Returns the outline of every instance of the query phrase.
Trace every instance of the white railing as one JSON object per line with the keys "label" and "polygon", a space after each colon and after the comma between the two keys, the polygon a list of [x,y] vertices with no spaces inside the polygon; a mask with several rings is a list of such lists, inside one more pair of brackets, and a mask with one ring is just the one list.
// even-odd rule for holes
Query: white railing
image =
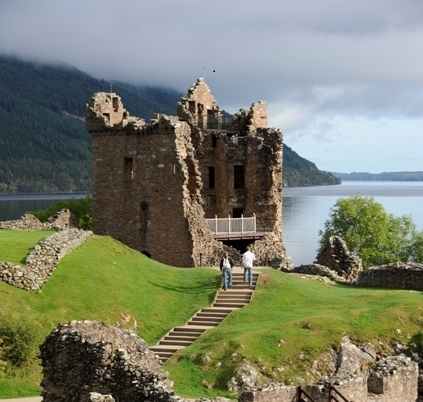
{"label": "white railing", "polygon": [[232,218],[230,216],[227,218],[218,218],[206,219],[207,222],[212,234],[242,233],[256,233],[256,217],[254,213],[252,217],[248,217]]}

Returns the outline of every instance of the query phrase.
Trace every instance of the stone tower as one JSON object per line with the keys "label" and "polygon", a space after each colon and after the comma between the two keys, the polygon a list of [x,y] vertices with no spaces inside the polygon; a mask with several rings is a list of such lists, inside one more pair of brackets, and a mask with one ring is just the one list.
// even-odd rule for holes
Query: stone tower
{"label": "stone tower", "polygon": [[[267,259],[284,253],[282,242],[282,136],[281,131],[267,128],[267,108],[264,102],[253,103],[249,110],[242,109],[234,116],[221,111],[203,78],[199,78],[177,105],[177,117],[157,113],[148,124],[142,119],[130,116],[124,107],[119,96],[112,93],[95,93],[86,107],[86,126],[93,138],[93,229],[95,233],[110,236],[166,264],[178,266],[216,265],[224,245],[213,236],[207,223],[206,218],[250,216],[255,215],[258,228],[262,231],[253,239],[256,255],[263,260],[265,249]],[[244,246],[240,243],[235,243],[238,249]],[[227,245],[233,245],[228,238]]]}

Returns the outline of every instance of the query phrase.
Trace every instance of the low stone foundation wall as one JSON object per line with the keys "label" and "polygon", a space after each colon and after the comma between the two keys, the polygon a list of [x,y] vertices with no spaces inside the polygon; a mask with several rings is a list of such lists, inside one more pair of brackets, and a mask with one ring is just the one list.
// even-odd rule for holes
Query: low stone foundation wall
{"label": "low stone foundation wall", "polygon": [[417,363],[413,362],[408,358],[402,355],[385,358],[376,363],[371,372],[368,379],[368,392],[373,399],[369,399],[369,401],[376,400],[379,402],[416,402],[418,395],[418,389],[417,384],[419,375],[419,371]]}
{"label": "low stone foundation wall", "polygon": [[360,286],[381,287],[400,289],[423,290],[423,264],[417,263],[394,263],[392,264],[369,268],[359,273],[356,285]]}
{"label": "low stone foundation wall", "polygon": [[329,278],[329,279],[341,282],[345,282],[347,280],[343,277],[339,276],[336,272],[325,266],[318,264],[306,264],[302,265],[296,266],[290,269],[280,269],[283,271],[289,273],[294,273],[306,275],[310,275]]}
{"label": "low stone foundation wall", "polygon": [[261,388],[258,387],[245,390],[239,397],[238,402],[288,402],[297,401],[297,387],[293,386],[287,386],[280,384],[276,384]]}
{"label": "low stone foundation wall", "polygon": [[41,222],[38,218],[31,214],[25,214],[20,218],[16,220],[0,221],[0,229],[28,230],[63,230],[68,228],[72,228],[76,227],[75,218],[71,212],[67,209],[63,209],[57,213],[49,218],[47,222]]}
{"label": "low stone foundation wall", "polygon": [[[353,376],[349,378],[332,377],[318,383],[301,387],[316,402],[328,402],[330,395],[337,395],[331,389],[331,385],[344,397],[349,401],[360,402],[416,402],[418,395],[418,378],[419,372],[417,363],[403,355],[382,358],[372,368],[368,377],[362,376]],[[238,402],[290,402],[297,401],[298,395],[298,387],[275,384],[267,387],[246,389],[239,398]]]}
{"label": "low stone foundation wall", "polygon": [[93,232],[76,229],[67,229],[56,233],[48,237],[35,246],[34,250],[27,256],[25,268],[8,262],[0,262],[0,280],[19,288],[26,290],[35,291],[39,290],[48,279],[57,266],[60,260],[92,236]]}

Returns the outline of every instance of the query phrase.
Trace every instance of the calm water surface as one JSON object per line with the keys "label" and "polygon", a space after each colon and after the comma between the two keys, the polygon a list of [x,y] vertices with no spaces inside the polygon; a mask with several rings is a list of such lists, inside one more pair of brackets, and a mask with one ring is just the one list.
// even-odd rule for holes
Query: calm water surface
{"label": "calm water surface", "polygon": [[[346,181],[340,185],[332,186],[300,187],[283,188],[283,241],[287,250],[287,255],[291,257],[295,265],[312,263],[316,258],[319,237],[318,232],[324,228],[324,223],[329,217],[330,209],[338,199],[358,194],[374,197],[376,201],[381,203],[386,211],[396,216],[410,215],[418,230],[423,231],[423,182],[359,182]],[[47,194],[45,195],[0,195],[0,221],[18,219],[24,212],[46,209],[59,199],[82,198],[87,194]]]}
{"label": "calm water surface", "polygon": [[83,198],[88,194],[82,193],[73,193],[71,194],[14,194],[8,195],[4,194],[0,194],[0,221],[12,220],[20,218],[24,213],[32,211],[45,210],[57,201],[62,199]]}
{"label": "calm water surface", "polygon": [[423,231],[423,182],[361,182],[345,181],[341,185],[291,188],[283,188],[283,241],[287,250],[287,255],[291,257],[295,265],[312,263],[316,257],[319,237],[318,232],[324,229],[324,223],[329,217],[330,209],[338,199],[360,194],[366,196],[372,196],[378,202],[382,204],[386,212],[398,216],[409,215],[419,231]]}

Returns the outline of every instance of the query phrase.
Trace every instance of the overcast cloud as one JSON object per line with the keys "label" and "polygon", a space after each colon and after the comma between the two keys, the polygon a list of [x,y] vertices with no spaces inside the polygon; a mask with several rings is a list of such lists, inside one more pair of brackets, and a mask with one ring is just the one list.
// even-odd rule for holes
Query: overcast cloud
{"label": "overcast cloud", "polygon": [[269,125],[282,130],[286,144],[302,156],[314,162],[320,169],[339,172],[366,171],[377,173],[385,171],[422,171],[423,165],[423,1],[419,0],[291,0],[216,0],[212,2],[193,0],[0,0],[0,52],[43,61],[68,63],[98,78],[144,84],[168,86],[184,92],[200,76],[204,76],[221,108],[233,113],[259,99],[267,102],[269,110]]}

